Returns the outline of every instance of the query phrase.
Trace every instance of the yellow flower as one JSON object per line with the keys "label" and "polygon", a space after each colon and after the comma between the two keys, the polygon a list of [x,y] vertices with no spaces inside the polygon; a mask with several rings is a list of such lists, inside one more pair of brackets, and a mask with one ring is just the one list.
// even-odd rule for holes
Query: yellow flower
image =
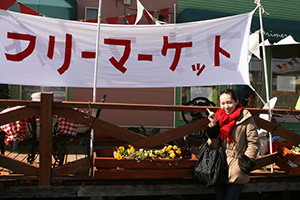
{"label": "yellow flower", "polygon": [[119,153],[117,153],[117,160],[121,160],[122,158],[121,154]]}
{"label": "yellow flower", "polygon": [[170,151],[172,148],[172,146],[170,144],[166,149],[166,151]]}
{"label": "yellow flower", "polygon": [[173,153],[171,154],[170,155],[171,158],[175,158],[176,155]]}
{"label": "yellow flower", "polygon": [[135,149],[132,145],[130,148],[130,152],[135,152]]}
{"label": "yellow flower", "polygon": [[118,149],[122,152],[126,151],[124,150],[126,149],[122,146],[121,145]]}
{"label": "yellow flower", "polygon": [[116,151],[114,152],[114,156],[118,159],[116,160],[120,160],[124,157],[126,157],[137,160],[139,162],[146,158],[171,158],[173,159],[179,157],[181,153],[181,149],[176,145],[171,145],[165,146],[161,149],[157,150],[144,150],[143,148],[135,149],[134,146],[130,145],[128,145],[128,148],[124,148],[124,146],[117,147]]}

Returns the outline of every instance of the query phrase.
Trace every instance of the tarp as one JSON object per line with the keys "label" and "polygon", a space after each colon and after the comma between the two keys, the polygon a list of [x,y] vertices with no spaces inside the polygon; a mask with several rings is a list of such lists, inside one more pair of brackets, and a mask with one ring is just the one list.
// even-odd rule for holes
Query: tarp
{"label": "tarp", "polygon": [[[97,77],[97,87],[128,87],[165,87],[240,84],[249,84],[248,53],[248,44],[251,21],[253,12],[233,16],[210,20],[178,24],[170,24],[161,26],[149,25],[109,25],[101,24],[100,30],[99,55],[99,65]],[[27,15],[8,11],[0,10],[0,67],[1,71],[0,78],[0,83],[27,85],[72,87],[93,87],[93,76],[95,59],[95,52],[97,28],[96,24],[79,22]]]}
{"label": "tarp", "polygon": [[[263,18],[264,33],[264,38],[269,40],[273,42],[278,41],[290,35],[292,35],[296,40],[300,41],[300,21],[290,20],[278,19],[267,16]],[[199,9],[187,8],[179,13],[177,19],[177,23],[183,23],[195,21],[205,20],[236,15],[233,13],[223,12],[204,10]],[[251,32],[255,32],[256,30],[260,30],[260,24],[258,16],[253,16],[251,28]]]}
{"label": "tarp", "polygon": [[[77,18],[77,1],[75,0],[18,0],[17,2],[21,3],[40,13],[43,17],[45,14],[45,16],[53,18],[65,19],[70,20],[76,20]],[[17,3],[15,4],[9,8],[10,11],[14,11],[16,12],[20,11],[19,5]]]}

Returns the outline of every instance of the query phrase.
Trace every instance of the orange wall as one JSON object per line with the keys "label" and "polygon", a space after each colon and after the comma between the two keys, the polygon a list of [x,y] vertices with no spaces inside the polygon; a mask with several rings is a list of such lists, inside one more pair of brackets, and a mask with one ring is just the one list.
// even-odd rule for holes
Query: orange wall
{"label": "orange wall", "polygon": [[[145,104],[153,104],[174,105],[174,88],[149,88],[145,89],[141,88],[133,89],[106,88],[102,88],[97,90],[97,102],[101,102],[100,101],[104,94],[107,94],[106,101],[112,103],[122,103]],[[100,118],[111,123],[123,126],[140,126],[142,125],[146,127],[148,126],[155,127],[173,127],[173,112],[167,111],[139,111],[117,110],[105,109],[101,111]],[[92,102],[92,89],[82,88],[72,88],[72,101],[77,101]]]}

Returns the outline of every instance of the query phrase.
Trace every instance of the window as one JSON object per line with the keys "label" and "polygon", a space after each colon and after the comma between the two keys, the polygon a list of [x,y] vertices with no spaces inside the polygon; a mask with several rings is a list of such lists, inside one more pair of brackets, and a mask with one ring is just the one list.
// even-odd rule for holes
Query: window
{"label": "window", "polygon": [[[210,86],[188,87],[182,87],[181,90],[181,95],[180,104],[183,105],[187,103],[193,99],[197,97],[205,97],[209,99],[211,101],[218,105],[218,96],[221,90],[228,88],[236,89],[236,91],[238,87],[236,85],[233,85],[229,86]],[[260,96],[262,98],[264,98],[264,77],[262,73],[263,69],[262,62],[257,58],[253,56],[249,65],[250,80],[251,84],[256,91]],[[247,107],[256,107],[261,108],[263,105],[262,101],[259,98],[253,91],[249,88],[252,95],[251,98],[247,99]]]}
{"label": "window", "polygon": [[[223,86],[214,86],[182,87],[176,89],[177,93],[176,104],[179,105],[184,105],[196,97],[205,97],[216,104],[218,107],[218,96],[220,92],[224,89],[229,88],[235,89],[238,87],[235,85],[231,85],[229,86],[225,85]],[[250,79],[251,84],[256,91],[260,96],[262,98],[264,98],[264,85],[263,66],[261,60],[253,56],[249,65]],[[263,104],[257,95],[252,91],[251,97],[247,103],[249,103],[248,107],[253,107],[262,108]],[[185,122],[180,112],[176,112],[176,126],[179,126],[185,124]],[[188,111],[186,117],[186,119],[188,115]]]}
{"label": "window", "polygon": [[300,90],[300,59],[299,57],[296,57],[292,58],[287,58],[283,59],[273,58],[272,61],[272,96],[277,98],[276,108],[288,109],[290,108],[294,109],[299,95],[298,91]]}
{"label": "window", "polygon": [[255,93],[252,97],[252,99],[249,99],[248,106],[248,107],[252,107],[261,108],[265,105],[263,103],[259,98],[265,99],[264,91],[265,93],[265,84],[263,72],[263,63],[261,60],[254,56],[252,56],[252,58],[249,64],[250,82],[256,92],[260,97],[258,97]]}
{"label": "window", "polygon": [[98,19],[98,8],[94,7],[85,7],[85,19]]}
{"label": "window", "polygon": [[212,101],[217,105],[218,87],[216,86],[199,86],[197,87],[183,87],[182,89],[181,104],[185,104],[197,97],[204,97]]}
{"label": "window", "polygon": [[21,86],[21,94],[20,99],[23,100],[31,100],[36,97],[31,96],[35,93],[42,92],[53,92],[54,94],[54,100],[58,100],[62,101],[66,100],[67,92],[65,87],[50,87],[32,86]]}

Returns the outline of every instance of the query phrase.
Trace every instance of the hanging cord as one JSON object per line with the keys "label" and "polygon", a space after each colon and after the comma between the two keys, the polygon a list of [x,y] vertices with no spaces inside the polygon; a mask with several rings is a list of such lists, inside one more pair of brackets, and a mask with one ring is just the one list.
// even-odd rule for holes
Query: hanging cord
{"label": "hanging cord", "polygon": [[272,136],[273,134],[277,128],[283,124],[287,119],[292,111],[291,107],[289,111],[287,111],[287,114],[283,121],[282,121],[274,127],[274,128],[270,133]]}
{"label": "hanging cord", "polygon": [[87,110],[88,117],[86,118],[90,118],[91,116],[91,103],[92,102],[88,101],[88,112]]}
{"label": "hanging cord", "polygon": [[[257,7],[260,7],[262,11],[263,15],[264,13],[268,15],[271,13],[266,12],[264,8],[261,4],[260,0],[254,0],[254,3],[257,4]],[[256,9],[255,8],[255,10],[256,10]]]}
{"label": "hanging cord", "polygon": [[[96,115],[92,117],[94,117],[92,122],[90,126],[90,129],[88,130],[91,130],[93,126],[96,119],[99,118],[101,110],[102,109],[97,109],[95,114]],[[105,94],[100,101],[100,103],[104,103],[106,99],[107,94]],[[89,114],[89,118],[91,116],[90,112],[91,114],[91,103],[90,101],[88,105],[89,107],[89,112],[88,110]]]}
{"label": "hanging cord", "polygon": [[248,85],[257,96],[262,102],[265,106],[266,103],[263,99],[257,92],[251,84],[249,85]]}

